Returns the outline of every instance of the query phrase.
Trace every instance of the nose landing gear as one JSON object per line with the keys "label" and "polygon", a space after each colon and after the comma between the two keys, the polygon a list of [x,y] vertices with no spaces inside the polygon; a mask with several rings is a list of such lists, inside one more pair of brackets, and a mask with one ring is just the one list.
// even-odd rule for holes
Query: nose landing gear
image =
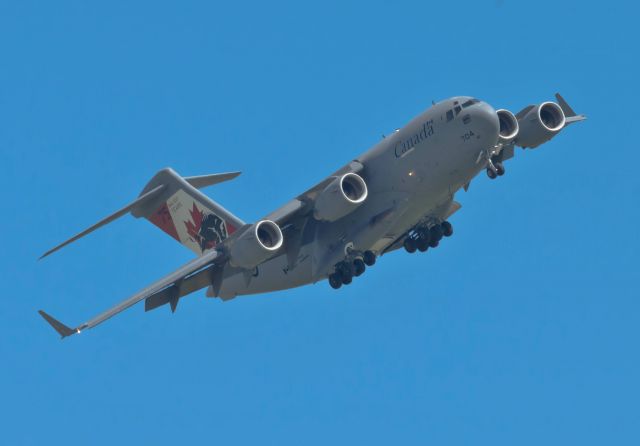
{"label": "nose landing gear", "polygon": [[329,284],[334,289],[338,289],[343,285],[347,285],[351,283],[354,277],[360,277],[366,270],[367,266],[373,266],[376,262],[376,255],[371,251],[366,251],[360,255],[357,255],[351,258],[348,258],[336,264],[335,268],[333,273],[329,275]]}
{"label": "nose landing gear", "polygon": [[488,159],[487,163],[487,167],[486,171],[490,179],[494,179],[505,174],[505,169],[504,165],[502,161],[502,153],[499,155],[495,155]]}

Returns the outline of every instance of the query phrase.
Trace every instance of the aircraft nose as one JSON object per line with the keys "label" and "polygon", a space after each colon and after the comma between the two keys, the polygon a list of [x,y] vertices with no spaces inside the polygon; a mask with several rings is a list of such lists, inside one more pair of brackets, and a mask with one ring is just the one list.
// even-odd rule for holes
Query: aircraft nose
{"label": "aircraft nose", "polygon": [[477,105],[474,115],[473,120],[478,122],[478,127],[480,131],[480,135],[487,146],[491,146],[497,144],[499,136],[499,128],[500,128],[498,115],[493,107],[487,103],[481,102]]}

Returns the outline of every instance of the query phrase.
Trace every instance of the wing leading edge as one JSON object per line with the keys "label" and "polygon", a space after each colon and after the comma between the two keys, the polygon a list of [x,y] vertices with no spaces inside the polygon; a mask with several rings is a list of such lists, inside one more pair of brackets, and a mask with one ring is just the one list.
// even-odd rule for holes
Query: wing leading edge
{"label": "wing leading edge", "polygon": [[[170,303],[174,311],[179,297],[188,293],[181,292],[181,283],[190,283],[189,292],[195,291],[193,283],[197,282],[201,289],[216,282],[216,273],[219,269],[211,265],[219,265],[224,262],[224,257],[218,251],[211,251],[202,256],[191,261],[172,273],[159,280],[120,303],[100,314],[94,318],[74,328],[66,326],[40,309],[39,314],[64,338],[79,333],[84,330],[92,328],[141,301],[166,291],[170,296],[165,303]],[[205,270],[211,271],[210,280],[203,281],[200,274]],[[189,278],[199,277],[194,281]]]}

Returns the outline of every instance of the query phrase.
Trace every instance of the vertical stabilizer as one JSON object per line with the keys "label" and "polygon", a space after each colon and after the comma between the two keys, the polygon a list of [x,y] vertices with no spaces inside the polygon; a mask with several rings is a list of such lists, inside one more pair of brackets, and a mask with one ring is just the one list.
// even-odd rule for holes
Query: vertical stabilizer
{"label": "vertical stabilizer", "polygon": [[199,191],[194,185],[202,187],[233,178],[239,173],[211,175],[200,177],[183,178],[171,169],[167,167],[156,174],[141,192],[141,196],[163,184],[164,190],[152,199],[135,208],[131,212],[136,218],[143,217],[198,255],[202,255],[206,251],[213,248],[245,223],[234,215]]}

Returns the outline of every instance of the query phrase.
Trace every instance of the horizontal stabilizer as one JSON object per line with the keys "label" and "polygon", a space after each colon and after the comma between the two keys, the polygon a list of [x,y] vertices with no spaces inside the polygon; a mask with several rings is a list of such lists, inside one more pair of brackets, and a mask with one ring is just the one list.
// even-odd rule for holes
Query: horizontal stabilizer
{"label": "horizontal stabilizer", "polygon": [[159,185],[139,197],[131,203],[116,212],[101,220],[87,229],[79,233],[62,243],[44,253],[39,259],[41,259],[47,256],[69,244],[85,236],[99,228],[113,221],[126,214],[134,208],[144,202],[152,199],[158,195],[166,186],[164,185]]}
{"label": "horizontal stabilizer", "polygon": [[38,312],[61,336],[63,338],[70,336],[80,331],[78,331],[70,328],[65,325],[43,311],[39,310]]}
{"label": "horizontal stabilizer", "polygon": [[198,176],[184,177],[185,181],[197,189],[200,189],[236,178],[242,172],[230,172],[226,173],[222,173]]}
{"label": "horizontal stabilizer", "polygon": [[175,239],[199,255],[214,247],[245,223],[198,190],[199,189],[236,178],[241,172],[231,172],[198,176],[182,177],[170,168],[166,168],[157,172],[134,201],[90,227],[44,253],[40,258],[41,259],[128,213],[136,218],[144,217]]}

